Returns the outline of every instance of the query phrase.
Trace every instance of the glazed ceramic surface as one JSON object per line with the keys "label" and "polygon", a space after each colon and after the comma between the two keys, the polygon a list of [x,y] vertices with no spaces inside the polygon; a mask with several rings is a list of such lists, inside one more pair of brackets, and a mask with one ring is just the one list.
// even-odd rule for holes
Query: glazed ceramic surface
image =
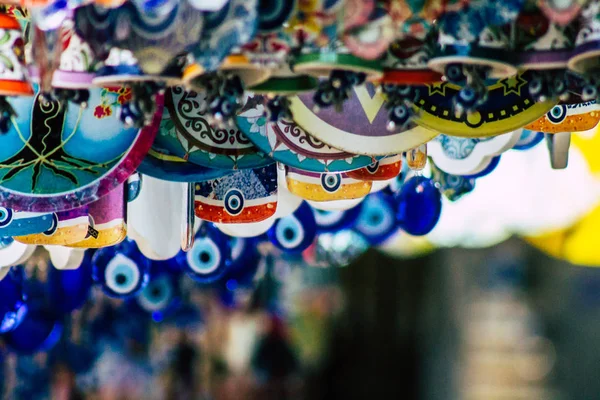
{"label": "glazed ceramic surface", "polygon": [[275,214],[277,206],[277,166],[273,164],[262,168],[236,171],[232,174],[216,180],[196,183],[196,216],[204,220],[219,223],[236,223],[259,222]]}
{"label": "glazed ceramic surface", "polygon": [[0,90],[0,95],[9,96],[14,96],[33,95],[33,90],[26,78],[25,59],[25,43],[22,37],[21,26],[18,21],[12,13],[4,11],[0,16],[0,56]]}
{"label": "glazed ceramic surface", "polygon": [[27,235],[45,232],[43,233],[51,234],[57,227],[58,218],[55,213],[42,213],[22,212],[3,207],[0,207],[0,237],[17,236]]}
{"label": "glazed ceramic surface", "polygon": [[384,106],[384,99],[382,94],[376,92],[374,86],[369,84],[355,88],[350,98],[344,104],[344,111],[339,113],[332,108],[324,109],[317,114],[312,111],[314,105],[312,93],[291,98],[291,109],[296,123],[312,136],[333,147],[355,154],[376,155],[391,155],[401,153],[428,141],[437,136],[437,132],[421,127],[416,127],[400,132],[391,132],[387,129],[388,113]]}
{"label": "glazed ceramic surface", "polygon": [[13,120],[8,133],[0,137],[0,203],[24,211],[59,211],[74,208],[98,199],[126,180],[135,170],[150,147],[158,129],[162,99],[158,98],[159,108],[152,125],[139,130],[124,128],[115,113],[123,95],[109,89],[92,89],[88,109],[69,104],[65,109],[57,102],[42,102],[40,95],[30,98],[16,98],[9,100],[19,116]]}
{"label": "glazed ceramic surface", "polygon": [[419,111],[412,120],[424,127],[451,135],[465,137],[477,137],[492,136],[516,130],[536,120],[550,110],[556,104],[550,101],[536,103],[529,93],[529,86],[531,73],[525,72],[509,78],[500,80],[488,86],[488,99],[476,112],[457,114],[453,112],[452,98],[458,93],[460,87],[446,81],[432,84],[419,89],[419,99],[415,104]]}
{"label": "glazed ceramic surface", "polygon": [[457,175],[471,175],[479,173],[485,170],[492,162],[495,157],[512,148],[517,143],[521,136],[521,129],[513,132],[489,138],[463,138],[441,135],[433,141],[428,144],[428,154],[438,168],[447,173]]}
{"label": "glazed ceramic surface", "polygon": [[572,132],[577,132],[590,130],[596,126],[600,120],[600,107],[595,100],[581,103],[567,104],[556,105],[542,117],[524,127],[525,129],[547,133]]}
{"label": "glazed ceramic surface", "polygon": [[[230,174],[233,170],[218,169],[205,167],[195,164],[173,155],[163,149],[152,147],[149,151],[138,167],[138,172],[158,179],[175,182],[196,182],[214,179]],[[158,135],[154,145],[160,140]]]}
{"label": "glazed ceramic surface", "polygon": [[161,142],[171,153],[188,161],[205,167],[227,169],[233,169],[258,168],[274,162],[257,149],[242,131],[235,127],[229,128],[215,128],[209,124],[205,110],[207,106],[203,92],[186,91],[181,87],[173,87],[167,90],[165,101],[166,107],[160,130]]}
{"label": "glazed ceramic surface", "polygon": [[128,236],[136,242],[140,250],[146,257],[156,260],[166,260],[176,256],[180,249],[180,237],[181,225],[184,220],[182,207],[187,183],[172,182],[156,179],[145,175],[142,189],[137,199],[129,203],[127,207],[128,227]]}
{"label": "glazed ceramic surface", "polygon": [[265,115],[264,98],[260,96],[249,97],[246,105],[242,110],[237,120],[238,127],[259,149],[283,164],[308,171],[321,172],[342,172],[357,169],[372,163],[372,157],[356,155],[331,147],[309,134],[297,125],[294,121],[282,119],[275,122],[269,122]]}
{"label": "glazed ceramic surface", "polygon": [[88,235],[86,239],[70,246],[76,247],[91,248],[97,248],[111,246],[120,243],[125,237],[127,232],[126,223],[126,202],[125,198],[124,185],[122,184],[100,199],[88,205],[90,221],[90,225],[88,229]]}
{"label": "glazed ceramic surface", "polygon": [[347,175],[351,178],[369,181],[386,181],[395,177],[400,173],[402,165],[402,155],[396,155],[383,158],[380,160],[367,166],[357,170],[347,172]]}
{"label": "glazed ceramic surface", "polygon": [[257,21],[257,0],[230,0],[220,10],[206,14],[205,25],[201,41],[193,51],[194,57],[197,64],[197,68],[187,71],[195,71],[199,68],[198,72],[188,73],[184,79],[189,80],[199,75],[204,71],[211,71],[217,69],[233,49],[242,45],[250,40],[256,31]]}
{"label": "glazed ceramic surface", "polygon": [[88,206],[83,206],[72,210],[58,212],[56,229],[49,233],[41,233],[14,237],[17,241],[28,244],[43,245],[69,245],[84,240],[88,233],[89,220]]}
{"label": "glazed ceramic surface", "polygon": [[347,200],[361,198],[369,194],[372,184],[370,181],[363,181],[350,178],[346,173],[318,173],[310,172],[288,167],[286,177],[288,189],[292,193],[306,200],[321,202],[340,200]]}

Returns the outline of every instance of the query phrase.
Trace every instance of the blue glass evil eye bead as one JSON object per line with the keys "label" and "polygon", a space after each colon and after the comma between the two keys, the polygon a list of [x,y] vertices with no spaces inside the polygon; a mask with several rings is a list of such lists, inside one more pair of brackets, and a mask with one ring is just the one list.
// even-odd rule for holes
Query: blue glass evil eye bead
{"label": "blue glass evil eye bead", "polygon": [[402,229],[411,235],[418,236],[424,235],[430,232],[435,226],[440,218],[442,206],[441,195],[433,180],[420,176],[414,176],[403,184],[400,193],[396,196],[397,210],[396,217]]}
{"label": "blue glass evil eye bead", "polygon": [[354,229],[363,236],[368,243],[373,246],[379,245],[395,234],[399,230],[395,218],[395,205],[392,196],[381,193],[373,193],[366,197],[362,204],[362,208]]}
{"label": "blue glass evil eye bead", "polygon": [[261,256],[258,250],[259,239],[255,238],[251,238],[229,237],[229,242],[231,250],[231,264],[223,278],[227,289],[234,290],[240,287],[248,287],[252,285],[260,263]]}
{"label": "blue glass evil eye bead", "polygon": [[52,313],[45,309],[35,309],[30,309],[19,325],[13,330],[9,332],[4,336],[4,340],[10,350],[21,355],[26,355],[51,349],[59,340],[63,331],[63,325]]}
{"label": "blue glass evil eye bead", "polygon": [[151,268],[150,279],[148,283],[136,297],[137,304],[144,310],[152,314],[152,318],[156,321],[160,321],[164,319],[166,314],[175,309],[179,303],[180,295],[179,279],[180,273],[173,260],[165,261],[151,261]]}
{"label": "blue glass evil eye bead", "polygon": [[0,333],[5,333],[14,329],[21,323],[27,312],[26,297],[23,282],[23,272],[21,267],[11,269],[8,273],[0,282]]}
{"label": "blue glass evil eye bead", "polygon": [[185,272],[196,281],[202,283],[211,283],[221,278],[229,268],[231,264],[231,248],[227,236],[219,231],[216,227],[208,223],[204,223],[200,228],[195,237],[194,244],[191,250],[186,253],[181,252],[177,257],[179,264],[182,265]]}
{"label": "blue glass evil eye bead", "polygon": [[300,253],[310,246],[316,237],[317,229],[315,218],[312,210],[308,203],[303,202],[297,210],[292,214],[277,220],[273,226],[269,229],[268,234],[270,241],[278,248],[287,253]]}
{"label": "blue glass evil eye bead", "polygon": [[72,270],[60,270],[51,266],[48,271],[48,280],[46,284],[50,303],[56,313],[63,314],[67,314],[81,307],[87,301],[93,281],[92,277],[91,252],[88,251],[80,267]]}
{"label": "blue glass evil eye bead", "polygon": [[355,224],[359,216],[362,209],[362,202],[360,204],[348,210],[340,210],[330,211],[313,209],[313,212],[317,226],[317,233],[334,233],[346,229],[352,228]]}
{"label": "blue glass evil eye bead", "polygon": [[93,279],[102,289],[108,296],[118,298],[128,298],[134,296],[143,289],[149,280],[150,262],[147,258],[143,256],[134,241],[126,240],[115,246],[97,250],[92,259],[93,271]]}

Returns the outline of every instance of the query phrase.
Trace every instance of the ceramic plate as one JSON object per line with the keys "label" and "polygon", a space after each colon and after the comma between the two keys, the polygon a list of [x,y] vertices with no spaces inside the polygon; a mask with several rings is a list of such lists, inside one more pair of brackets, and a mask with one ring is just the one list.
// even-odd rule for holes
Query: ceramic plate
{"label": "ceramic plate", "polygon": [[550,110],[556,104],[550,101],[536,103],[529,93],[529,80],[531,76],[531,72],[524,72],[512,77],[500,80],[488,86],[488,100],[475,112],[458,115],[453,112],[452,99],[459,93],[460,87],[446,81],[419,87],[419,99],[416,104],[418,110],[413,121],[423,127],[455,136],[470,137],[479,137],[492,136],[513,131],[538,119]]}
{"label": "ceramic plate", "polygon": [[274,162],[257,149],[242,131],[236,127],[228,128],[215,128],[210,125],[202,108],[206,106],[205,101],[205,96],[201,93],[193,91],[188,92],[181,87],[173,87],[167,90],[165,101],[166,108],[159,133],[162,145],[171,153],[188,161],[205,167],[227,169],[259,168]]}
{"label": "ceramic plate", "polygon": [[31,98],[13,98],[9,100],[17,113],[8,133],[0,137],[0,204],[23,211],[46,212],[72,209],[98,199],[122,183],[133,173],[151,146],[158,128],[162,111],[162,96],[157,98],[158,110],[151,125],[140,130],[124,128],[117,116],[117,107],[124,100],[118,92],[107,89],[92,89],[88,109],[69,104],[65,111],[57,102],[44,103],[38,95]]}
{"label": "ceramic plate", "polygon": [[373,162],[372,156],[356,155],[331,147],[309,134],[297,125],[294,121],[282,119],[276,122],[268,122],[265,115],[264,98],[260,96],[254,96],[249,98],[237,120],[238,128],[262,151],[266,153],[271,157],[285,165],[309,171],[320,172],[345,172],[367,166]]}
{"label": "ceramic plate", "polygon": [[391,132],[387,129],[388,113],[384,106],[384,100],[383,95],[376,92],[372,83],[354,88],[350,98],[344,104],[343,112],[339,113],[335,111],[333,107],[321,110],[317,115],[312,110],[314,106],[313,93],[305,94],[291,98],[291,109],[296,123],[312,136],[329,145],[353,154],[376,155],[391,155],[398,154],[423,144],[435,137],[438,133],[432,130],[419,126],[400,132]]}

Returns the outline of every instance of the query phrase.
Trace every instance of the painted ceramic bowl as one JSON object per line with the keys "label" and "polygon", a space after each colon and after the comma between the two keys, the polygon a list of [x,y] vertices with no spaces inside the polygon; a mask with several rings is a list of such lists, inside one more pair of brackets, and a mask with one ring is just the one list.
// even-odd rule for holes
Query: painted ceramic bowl
{"label": "painted ceramic bowl", "polygon": [[204,220],[219,223],[238,223],[259,222],[274,215],[277,207],[277,168],[274,164],[261,168],[240,170],[221,178],[196,184],[195,206],[196,216]]}
{"label": "painted ceramic bowl", "polygon": [[52,82],[53,87],[70,89],[87,88],[92,86],[92,81],[94,77],[95,61],[95,57],[90,46],[76,33],[73,20],[66,20],[61,30],[62,49],[59,68],[54,72]]}
{"label": "painted ceramic bowl", "polygon": [[423,32],[424,34],[418,36],[408,35],[403,35],[389,46],[384,61],[384,74],[381,81],[384,83],[390,83],[403,85],[407,85],[425,84],[440,81],[443,75],[430,69],[427,64],[433,53],[433,47],[430,42],[431,38],[427,36],[427,32]]}
{"label": "painted ceramic bowl", "polygon": [[573,46],[573,35],[570,34],[571,29],[549,21],[536,10],[529,13],[522,13],[517,20],[517,44],[519,51],[519,69],[526,69],[543,70],[552,69],[565,69],[569,60]]}
{"label": "painted ceramic bowl", "polygon": [[186,85],[194,87],[194,80],[204,73],[217,70],[219,68],[238,74],[247,87],[252,86],[268,79],[268,70],[255,65],[239,50],[241,46],[249,42],[256,33],[257,25],[257,0],[230,0],[220,10],[206,14],[205,27],[200,43],[192,50],[195,62],[185,69],[183,79]]}
{"label": "painted ceramic bowl", "polygon": [[21,26],[18,20],[11,14],[4,10],[0,15],[0,55],[2,55],[0,62],[2,66],[0,74],[0,95],[5,96],[28,96],[33,95],[33,90],[31,84],[27,81],[25,65],[25,43],[22,36]]}
{"label": "painted ceramic bowl", "polygon": [[582,74],[596,70],[600,67],[600,62],[598,57],[600,54],[600,20],[596,18],[600,11],[600,1],[592,0],[588,4],[581,12],[580,21],[580,27],[575,42],[575,48],[568,63],[568,68],[576,72]]}
{"label": "painted ceramic bowl", "polygon": [[539,0],[538,3],[541,10],[546,16],[550,20],[564,26],[568,24],[578,16],[586,2],[586,0]]}
{"label": "painted ceramic bowl", "polygon": [[309,134],[315,138],[335,148],[354,154],[360,154],[372,156],[383,155],[393,155],[401,153],[428,141],[438,135],[436,131],[421,127],[413,127],[404,131],[396,132],[387,130],[388,120],[388,113],[384,106],[384,98],[382,94],[377,92],[374,86],[370,84],[354,87],[351,97],[344,104],[344,112],[337,112],[332,108],[323,109],[317,114],[313,113],[314,103],[312,94],[305,94],[291,98],[291,109],[296,123]]}
{"label": "painted ceramic bowl", "polygon": [[488,95],[487,101],[474,112],[458,114],[453,112],[453,99],[459,92],[461,87],[447,81],[436,83],[420,88],[419,100],[414,105],[419,109],[412,121],[421,126],[450,135],[465,137],[479,137],[492,136],[516,130],[536,120],[545,114],[556,104],[552,101],[536,102],[530,94],[529,86],[533,76],[531,72],[524,72],[512,77],[496,81],[487,85]]}
{"label": "painted ceramic bowl", "polygon": [[89,36],[100,35],[106,38],[105,44],[129,50],[133,53],[141,70],[146,74],[160,76],[174,59],[199,41],[202,33],[204,17],[202,12],[193,8],[188,2],[174,2],[169,11],[164,13],[158,13],[154,10],[143,9],[142,5],[135,2],[127,2],[118,8],[110,9],[100,8],[94,5],[86,6],[81,18],[76,19],[78,28],[87,42]]}
{"label": "painted ceramic bowl", "polygon": [[157,96],[158,110],[151,125],[142,129],[124,128],[117,117],[117,108],[127,97],[128,89],[117,88],[113,89],[96,89],[91,91],[88,108],[82,108],[69,103],[65,109],[57,102],[45,102],[39,94],[31,98],[16,98],[8,100],[19,116],[13,119],[8,133],[0,137],[0,202],[9,207],[25,211],[47,212],[72,209],[98,199],[125,181],[135,170],[151,146],[157,131],[162,111],[162,96]]}
{"label": "painted ceramic bowl", "polygon": [[[517,73],[515,53],[510,50],[508,37],[500,27],[486,26],[479,32],[468,33],[463,36],[463,29],[451,34],[440,30],[438,40],[438,46],[435,53],[428,62],[429,68],[444,75],[446,67],[452,64],[471,65],[489,68],[488,77],[493,78],[504,78],[512,76]],[[477,35],[472,38],[473,33]]]}
{"label": "painted ceramic bowl", "polygon": [[177,182],[198,182],[220,178],[233,172],[232,170],[227,170],[204,167],[190,162],[171,154],[165,150],[158,148],[152,147],[142,161],[137,170],[143,174],[162,180]]}
{"label": "painted ceramic bowl", "polygon": [[159,133],[162,145],[171,153],[193,163],[209,168],[232,169],[258,168],[272,163],[272,160],[256,148],[243,132],[236,127],[228,128],[217,128],[211,125],[206,116],[206,98],[204,92],[186,91],[181,87],[173,87],[167,90],[165,97],[165,110]]}
{"label": "painted ceramic bowl", "polygon": [[261,95],[249,98],[237,120],[237,124],[241,131],[261,150],[277,161],[285,165],[313,172],[341,172],[348,171],[363,167],[372,163],[372,157],[355,155],[329,146],[312,136],[302,129],[293,121],[281,119],[276,122],[269,122],[265,116],[264,99]]}
{"label": "painted ceramic bowl", "polygon": [[367,12],[368,19],[360,25],[346,26],[346,32],[343,37],[343,41],[352,54],[363,59],[372,60],[379,59],[385,52],[394,38],[395,34],[393,20],[387,12],[385,8],[380,6],[374,7],[374,1],[353,0],[349,3],[363,3],[357,7],[357,13],[362,13]]}

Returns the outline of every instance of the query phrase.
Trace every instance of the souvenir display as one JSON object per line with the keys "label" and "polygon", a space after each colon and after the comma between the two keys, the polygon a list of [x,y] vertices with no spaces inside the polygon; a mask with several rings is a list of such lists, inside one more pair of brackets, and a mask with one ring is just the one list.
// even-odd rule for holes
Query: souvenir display
{"label": "souvenir display", "polygon": [[[524,163],[520,173],[490,185],[504,165],[520,157],[532,162],[540,151],[549,156],[548,170],[596,165],[580,155],[591,153],[592,142],[580,141],[598,130],[600,78],[600,0],[479,1],[287,0],[134,0],[17,1],[0,8],[0,177],[0,292],[0,328],[7,352],[27,354],[52,348],[67,316],[97,290],[122,301],[128,311],[157,322],[179,323],[179,313],[195,314],[185,307],[190,279],[236,303],[244,293],[300,262],[312,265],[345,264],[371,246],[383,246],[396,241],[442,241],[437,229],[460,224],[479,225],[477,218],[454,218],[443,213],[463,207],[481,191],[498,189],[483,202],[493,215],[501,204],[507,204],[532,185],[507,186],[523,176],[538,182],[530,164]],[[29,282],[49,288],[45,296],[57,307],[49,314],[21,280],[36,269]],[[270,302],[261,288],[251,302]],[[590,197],[597,196],[596,187],[585,180]]]}

